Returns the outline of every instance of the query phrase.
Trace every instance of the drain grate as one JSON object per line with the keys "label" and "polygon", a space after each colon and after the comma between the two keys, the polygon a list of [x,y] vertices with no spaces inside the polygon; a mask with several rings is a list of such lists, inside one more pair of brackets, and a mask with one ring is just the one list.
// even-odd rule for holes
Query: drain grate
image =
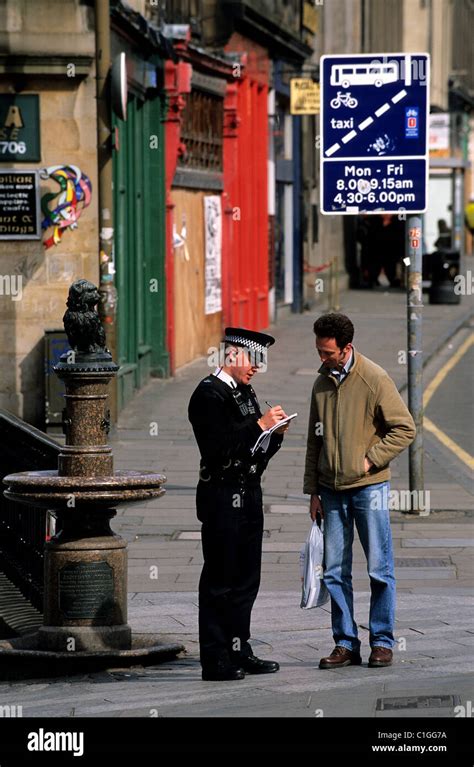
{"label": "drain grate", "polygon": [[457,695],[428,695],[424,696],[409,696],[386,698],[381,698],[377,699],[376,710],[379,711],[400,710],[413,709],[430,709],[451,708],[460,704],[461,698]]}
{"label": "drain grate", "polygon": [[448,567],[452,564],[448,559],[434,558],[395,558],[395,567]]}

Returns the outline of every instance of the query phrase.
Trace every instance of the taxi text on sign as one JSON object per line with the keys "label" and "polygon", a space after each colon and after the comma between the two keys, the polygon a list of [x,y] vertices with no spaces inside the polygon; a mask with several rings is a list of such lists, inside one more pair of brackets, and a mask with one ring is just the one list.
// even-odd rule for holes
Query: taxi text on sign
{"label": "taxi text on sign", "polygon": [[426,210],[429,163],[428,156],[429,70],[430,63],[429,54],[382,54],[321,56],[321,213],[329,215],[372,213],[421,213]]}

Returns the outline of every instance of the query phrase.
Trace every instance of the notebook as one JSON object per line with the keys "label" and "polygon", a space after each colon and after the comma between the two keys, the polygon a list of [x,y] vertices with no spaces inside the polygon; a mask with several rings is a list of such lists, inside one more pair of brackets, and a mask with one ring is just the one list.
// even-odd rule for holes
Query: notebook
{"label": "notebook", "polygon": [[259,448],[264,452],[266,452],[273,432],[280,428],[291,421],[293,419],[299,414],[295,413],[281,420],[270,428],[262,432],[251,450],[252,457]]}

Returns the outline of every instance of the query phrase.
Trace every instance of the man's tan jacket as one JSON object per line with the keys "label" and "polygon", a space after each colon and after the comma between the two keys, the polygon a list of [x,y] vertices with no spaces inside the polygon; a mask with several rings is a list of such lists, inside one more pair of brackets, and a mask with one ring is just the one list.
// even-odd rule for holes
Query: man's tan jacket
{"label": "man's tan jacket", "polygon": [[[354,359],[350,371],[338,387],[335,377],[322,365],[312,391],[308,431],[303,493],[318,494],[320,483],[335,490],[350,489],[389,480],[391,476],[389,463],[413,441],[416,431],[414,422],[393,381],[381,367],[353,349]],[[366,473],[364,469],[365,456],[375,465]]]}

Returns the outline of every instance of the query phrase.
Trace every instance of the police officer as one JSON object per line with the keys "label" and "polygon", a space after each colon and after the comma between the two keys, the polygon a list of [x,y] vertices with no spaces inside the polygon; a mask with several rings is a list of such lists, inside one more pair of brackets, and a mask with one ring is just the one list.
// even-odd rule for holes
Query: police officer
{"label": "police officer", "polygon": [[276,424],[287,415],[280,406],[272,407],[262,415],[256,395],[250,383],[253,376],[266,361],[267,348],[276,340],[269,335],[240,328],[226,328],[223,344],[224,354],[223,364],[199,383],[190,400],[188,414],[201,455],[199,480],[196,493],[197,515],[202,524],[202,541],[204,564],[199,585],[199,637],[203,680],[223,681],[243,679],[246,673],[256,674],[277,672],[279,663],[257,659],[249,643],[251,612],[260,584],[263,519],[261,476],[271,458],[280,448],[287,425],[274,431],[268,445],[251,452],[262,432]]}

